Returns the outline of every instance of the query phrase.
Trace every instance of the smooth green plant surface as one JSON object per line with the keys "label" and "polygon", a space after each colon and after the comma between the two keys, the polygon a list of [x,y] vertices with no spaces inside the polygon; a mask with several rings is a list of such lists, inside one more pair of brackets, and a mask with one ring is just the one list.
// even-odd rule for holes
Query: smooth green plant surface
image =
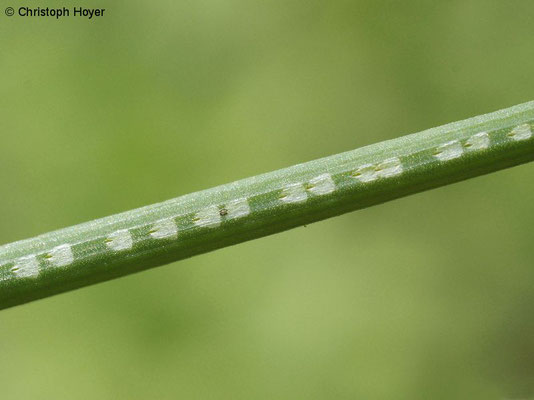
{"label": "smooth green plant surface", "polygon": [[5,308],[188,257],[320,220],[354,210],[526,162],[534,159],[534,139],[532,133],[534,122],[534,101],[507,109],[321,159],[184,196],[168,201],[42,235],[35,238],[9,244],[0,248],[0,308]]}

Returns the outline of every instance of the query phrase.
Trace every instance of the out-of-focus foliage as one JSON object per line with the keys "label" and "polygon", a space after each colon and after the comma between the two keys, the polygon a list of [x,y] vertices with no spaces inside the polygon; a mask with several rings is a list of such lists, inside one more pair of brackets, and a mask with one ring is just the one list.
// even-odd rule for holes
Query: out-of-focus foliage
{"label": "out-of-focus foliage", "polygon": [[[489,2],[480,0],[439,2],[343,1],[121,1],[103,3],[85,2],[76,5],[107,8],[105,16],[97,20],[0,17],[0,244],[216,185],[534,99],[534,5],[531,1]],[[0,312],[0,381],[2,398],[193,399],[376,399],[525,397],[534,394],[534,261],[533,244],[534,165],[527,165],[404,199],[139,274]],[[51,1],[30,6],[63,6],[67,4]]]}

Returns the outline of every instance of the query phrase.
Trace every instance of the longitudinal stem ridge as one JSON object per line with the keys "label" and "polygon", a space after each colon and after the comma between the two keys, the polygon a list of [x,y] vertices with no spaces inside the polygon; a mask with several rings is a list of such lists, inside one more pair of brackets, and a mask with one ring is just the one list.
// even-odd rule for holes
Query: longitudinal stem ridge
{"label": "longitudinal stem ridge", "polygon": [[303,164],[184,196],[161,203],[46,234],[0,247],[0,309],[134,272],[226,246],[263,236],[403,196],[515,165],[534,159],[534,101],[504,110]]}

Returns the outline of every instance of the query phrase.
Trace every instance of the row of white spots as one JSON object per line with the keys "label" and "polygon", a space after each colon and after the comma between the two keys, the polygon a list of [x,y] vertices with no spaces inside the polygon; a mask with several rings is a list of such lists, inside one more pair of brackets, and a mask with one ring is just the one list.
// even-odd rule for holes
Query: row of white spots
{"label": "row of white spots", "polygon": [[403,171],[403,167],[401,162],[398,157],[393,157],[376,164],[367,164],[363,165],[357,169],[351,175],[363,183],[370,182],[376,180],[380,178],[386,178],[395,176],[401,174]]}
{"label": "row of white spots", "polygon": [[[203,227],[217,227],[221,222],[221,218],[224,214],[228,220],[243,217],[251,213],[247,199],[237,199],[231,201],[222,209],[216,206],[210,206],[200,211],[195,215],[194,222],[196,226]],[[15,265],[11,268],[11,272],[16,276],[21,278],[34,277],[39,274],[39,263],[35,255],[23,257],[16,260]],[[133,239],[129,229],[121,229],[108,235],[104,241],[106,245],[110,250],[117,251],[124,251],[132,248],[133,244]],[[71,245],[64,244],[59,246],[55,247],[44,256],[50,263],[53,267],[61,267],[71,264],[74,260]],[[178,228],[173,218],[169,218],[160,220],[153,224],[149,232],[150,236],[155,239],[161,239],[174,238],[178,236]]]}
{"label": "row of white spots", "polygon": [[[250,208],[246,199],[237,199],[229,202],[225,207],[221,209],[217,206],[213,205],[205,208],[196,213],[193,219],[194,224],[199,227],[215,227],[219,226],[223,215],[228,219],[233,219],[243,217],[250,214]],[[151,228],[149,233],[152,238],[157,239],[164,239],[178,237],[178,228],[173,218],[167,218],[156,222]],[[133,244],[132,237],[128,230],[120,230],[110,234],[106,240],[107,246],[113,250],[118,251],[126,250],[131,248]]]}
{"label": "row of white spots", "polygon": [[458,140],[448,141],[450,142],[445,143],[437,148],[434,155],[438,160],[442,161],[446,161],[454,159],[460,157],[464,152],[464,148],[468,151],[482,150],[488,148],[490,144],[490,140],[489,136],[487,132],[481,132],[472,136],[467,140],[463,146]]}
{"label": "row of white spots", "polygon": [[[247,199],[243,198],[230,201],[223,208],[213,205],[205,208],[196,213],[193,220],[196,226],[213,228],[220,225],[223,217],[227,219],[234,219],[244,217],[250,214],[250,209]],[[289,184],[282,189],[280,200],[285,203],[299,203],[307,200],[309,193],[318,196],[329,194],[336,190],[336,186],[330,174],[326,173],[313,178],[307,184],[299,183]],[[439,161],[447,161],[460,157],[465,152],[487,149],[490,145],[490,139],[487,132],[480,132],[470,137],[463,146],[458,140],[448,141],[437,148],[434,155]],[[364,183],[383,178],[396,176],[403,173],[403,167],[399,157],[393,157],[376,164],[365,164],[353,171],[352,176]],[[128,229],[122,229],[109,234],[105,240],[106,246],[113,251],[123,251],[133,248],[133,238]],[[39,263],[35,255],[18,258],[11,270],[17,277],[36,277],[39,273]],[[155,239],[161,239],[174,238],[178,236],[178,228],[173,218],[168,218],[155,222],[149,232],[150,236]],[[74,260],[71,245],[63,244],[52,249],[45,256],[52,266],[59,267],[71,264]],[[514,128],[508,135],[513,141],[520,141],[530,139],[533,135],[530,124],[523,124]]]}
{"label": "row of white spots", "polygon": [[[283,188],[280,198],[284,203],[299,203],[307,200],[308,192],[318,195],[328,194],[334,191],[336,187],[330,175],[328,174],[323,174],[311,180],[308,188],[300,183],[290,184]],[[449,141],[438,147],[433,155],[441,161],[447,161],[460,157],[464,152],[464,148],[468,151],[476,151],[486,149],[490,146],[490,139],[487,132],[480,132],[470,137],[463,146],[458,140]],[[351,173],[353,177],[364,183],[371,182],[381,178],[386,178],[396,176],[402,174],[403,170],[403,165],[398,157],[393,157],[376,164],[364,164]],[[529,124],[522,124],[513,129],[508,135],[515,141],[525,140],[532,137],[532,132]]]}
{"label": "row of white spots", "polygon": [[[336,186],[330,174],[325,173],[311,179],[307,184],[297,183],[289,184],[283,188],[280,196],[280,200],[285,203],[297,203],[306,201],[309,193],[319,196],[331,193],[336,190]],[[385,178],[400,175],[403,171],[402,163],[398,157],[394,157],[383,161],[377,164],[366,164],[353,171],[352,176],[362,182],[370,182],[380,178]]]}
{"label": "row of white spots", "polygon": [[[11,270],[17,277],[33,277],[39,275],[39,263],[35,255],[22,257],[17,260]],[[45,256],[54,267],[60,267],[68,265],[74,260],[70,244],[64,244],[53,248],[50,252],[48,252]]]}
{"label": "row of white spots", "polygon": [[311,179],[307,184],[297,183],[289,184],[282,189],[280,196],[280,200],[285,203],[297,203],[306,201],[308,197],[308,192],[318,196],[325,195],[333,192],[337,188],[330,174],[325,173]]}
{"label": "row of white spots", "polygon": [[[453,140],[442,145],[437,148],[434,156],[441,161],[446,161],[461,157],[465,150],[467,152],[487,149],[490,145],[490,139],[487,132],[480,132],[470,137],[463,146],[458,140]],[[512,129],[508,135],[513,141],[520,141],[530,139],[533,135],[531,128],[529,124],[523,124]]]}
{"label": "row of white spots", "polygon": [[213,205],[205,208],[196,213],[193,219],[195,225],[199,227],[206,227],[213,228],[220,225],[223,216],[228,220],[240,218],[244,217],[250,214],[250,207],[246,198],[242,198],[233,200],[226,204],[223,208]]}

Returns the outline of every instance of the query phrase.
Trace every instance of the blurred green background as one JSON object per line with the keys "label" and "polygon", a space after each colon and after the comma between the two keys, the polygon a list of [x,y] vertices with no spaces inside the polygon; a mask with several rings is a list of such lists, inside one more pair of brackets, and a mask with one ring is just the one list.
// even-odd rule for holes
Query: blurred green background
{"label": "blurred green background", "polygon": [[[28,6],[82,6],[107,8],[105,16],[96,20],[6,17],[2,9],[21,3],[5,0],[0,14],[0,240],[1,244],[221,184],[534,99],[534,3],[530,1],[361,1],[203,0],[199,1],[29,2]],[[392,399],[523,398],[534,395],[534,343],[533,164],[428,192],[99,285],[0,312],[0,397],[4,399]]]}

